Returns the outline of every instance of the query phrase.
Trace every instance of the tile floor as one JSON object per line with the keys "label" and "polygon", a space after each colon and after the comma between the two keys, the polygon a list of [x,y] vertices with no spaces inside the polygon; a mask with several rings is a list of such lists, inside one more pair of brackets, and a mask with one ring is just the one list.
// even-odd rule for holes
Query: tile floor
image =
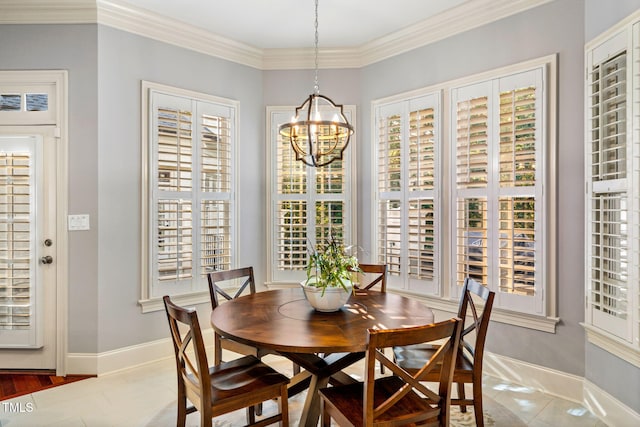
{"label": "tile floor", "polygon": [[[176,384],[174,363],[172,359],[153,363],[119,372],[85,380],[0,402],[0,427],[35,427],[39,426],[64,427],[175,427],[175,415]],[[485,395],[513,413],[526,425],[534,427],[605,427],[604,423],[579,404],[548,395],[529,388],[503,382],[487,375],[484,385]],[[291,363],[283,359],[274,357],[267,362],[284,373],[291,369]],[[501,427],[512,427],[513,421],[508,422],[496,417],[491,425]],[[198,414],[190,414],[187,419],[187,426],[199,426]],[[213,426],[234,426],[234,422],[226,420],[217,420]],[[350,374],[357,376],[362,367],[357,364],[350,368]],[[298,421],[293,417],[292,424]]]}

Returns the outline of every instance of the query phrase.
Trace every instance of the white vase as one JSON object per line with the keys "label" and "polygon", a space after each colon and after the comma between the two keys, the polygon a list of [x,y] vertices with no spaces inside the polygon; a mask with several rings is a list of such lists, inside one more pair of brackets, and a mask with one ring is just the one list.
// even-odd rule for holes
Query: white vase
{"label": "white vase", "polygon": [[341,286],[321,288],[312,285],[315,281],[315,277],[311,277],[309,281],[305,280],[300,283],[304,292],[305,297],[310,304],[315,310],[323,312],[334,312],[339,310],[349,299],[352,293],[353,286],[351,282],[346,280],[344,281],[347,291]]}

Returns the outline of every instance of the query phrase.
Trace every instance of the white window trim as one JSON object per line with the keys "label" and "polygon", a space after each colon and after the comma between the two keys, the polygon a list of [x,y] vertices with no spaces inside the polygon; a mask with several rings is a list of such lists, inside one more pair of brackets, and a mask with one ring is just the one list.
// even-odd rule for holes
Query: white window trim
{"label": "white window trim", "polygon": [[[547,231],[545,237],[551,243],[547,245],[545,263],[545,273],[543,289],[546,315],[525,314],[494,307],[492,313],[492,320],[502,323],[555,334],[557,324],[562,320],[557,317],[557,204],[553,203],[557,195],[557,156],[556,152],[557,142],[556,132],[557,126],[557,54],[552,54],[466,77],[372,101],[371,118],[371,135],[376,135],[376,106],[384,104],[404,100],[438,90],[443,91],[443,98],[441,116],[442,135],[450,135],[450,89],[485,80],[495,79],[511,75],[521,71],[543,66],[546,70],[545,89],[547,93],[546,114],[544,118],[547,122],[546,131],[547,148],[545,165],[546,163],[547,182],[543,189],[544,195],[547,201],[545,214]],[[426,301],[431,307],[456,313],[458,305],[457,297],[451,295],[449,283],[453,280],[451,264],[454,260],[449,250],[441,252],[440,262],[441,298],[422,295],[400,290],[392,291]],[[442,240],[451,241],[452,231],[452,221],[451,202],[442,204],[441,210],[444,223],[440,235]],[[378,218],[377,207],[378,200],[376,187],[370,208],[373,214],[370,231],[371,235],[375,235]],[[442,138],[441,158],[451,159],[451,145],[448,138]],[[450,177],[452,172],[450,162],[443,162],[441,166],[441,175]],[[441,194],[450,194],[452,184],[449,179],[441,184]],[[376,164],[375,150],[372,150],[371,157],[372,164]],[[374,179],[377,169],[375,167],[371,174]]]}
{"label": "white window trim", "polygon": [[[273,194],[277,171],[273,163],[275,159],[275,151],[274,146],[278,137],[277,132],[272,119],[275,114],[284,113],[290,116],[297,106],[267,106],[265,124],[265,138],[267,148],[265,159],[265,169],[266,173],[265,186],[266,196],[265,217],[265,230],[267,269],[267,279],[264,284],[269,288],[288,287],[299,284],[291,281],[274,281],[274,267],[272,262],[274,254],[273,229],[276,219],[274,215],[274,199]],[[351,207],[348,220],[350,224],[348,237],[352,245],[357,246],[357,172],[356,168],[357,150],[357,133],[353,133],[345,153],[351,170],[351,175],[344,178],[351,181],[350,190]],[[350,124],[356,129],[356,105],[343,105],[344,112],[350,120]],[[304,272],[301,272],[300,280],[304,279]]]}
{"label": "white window trim", "polygon": [[[585,275],[585,322],[580,324],[584,327],[588,342],[640,368],[640,316],[638,296],[640,293],[639,284],[629,290],[629,313],[633,316],[631,328],[631,341],[626,340],[600,328],[593,324],[589,315],[589,294],[590,290],[589,275]],[[622,32],[627,31],[627,54],[631,59],[627,61],[634,65],[628,69],[628,76],[637,71],[636,59],[634,51],[638,48],[638,44],[634,45],[629,40],[637,40],[637,32],[640,25],[640,11],[636,11],[585,44],[585,97],[584,101],[585,135],[590,133],[589,105],[588,76],[589,53],[604,43],[613,39]],[[634,86],[636,82],[632,77],[627,83],[627,99],[628,117],[633,118],[627,122],[627,132],[628,138],[640,138],[635,121],[639,113],[635,112],[637,101],[638,87]],[[634,236],[631,231],[640,227],[640,218],[631,216],[629,228],[630,232],[629,239],[633,240]],[[585,259],[587,260],[590,253],[589,247],[585,244]],[[636,233],[635,251],[639,250],[640,244],[637,240],[638,236]],[[585,220],[585,233],[590,233],[589,224]],[[633,166],[628,169],[629,173],[638,173]],[[639,190],[630,188],[636,193],[631,197],[637,198]],[[585,204],[585,215],[588,215],[589,206]],[[585,152],[585,168],[588,168],[587,157]],[[628,209],[633,216],[631,205]],[[589,190],[587,187],[587,202]],[[630,152],[630,157],[635,154]],[[636,270],[640,267],[635,265]],[[585,178],[589,177],[585,173]],[[634,265],[633,261],[629,264]]]}
{"label": "white window trim", "polygon": [[[141,266],[140,293],[141,297],[138,303],[141,307],[142,313],[164,310],[164,304],[161,296],[152,297],[151,291],[152,287],[149,265],[150,252],[149,243],[149,198],[151,189],[149,175],[150,123],[150,91],[154,90],[177,96],[183,96],[191,99],[228,105],[235,110],[235,115],[232,125],[234,135],[232,145],[232,189],[231,202],[234,207],[232,211],[232,240],[231,244],[232,258],[232,266],[236,264],[236,256],[238,247],[237,230],[239,207],[237,201],[237,176],[238,166],[237,146],[240,139],[238,125],[240,110],[239,102],[234,100],[147,81],[141,81],[141,237],[141,250],[140,254]],[[204,289],[172,296],[172,301],[179,305],[187,306],[210,302],[210,296],[208,290]]]}

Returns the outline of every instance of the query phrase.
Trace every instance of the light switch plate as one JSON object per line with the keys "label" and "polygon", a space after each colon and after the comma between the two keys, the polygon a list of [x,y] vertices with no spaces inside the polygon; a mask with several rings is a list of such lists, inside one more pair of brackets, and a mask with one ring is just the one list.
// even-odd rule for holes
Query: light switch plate
{"label": "light switch plate", "polygon": [[90,216],[87,214],[81,214],[77,215],[68,215],[68,231],[75,231],[90,230]]}

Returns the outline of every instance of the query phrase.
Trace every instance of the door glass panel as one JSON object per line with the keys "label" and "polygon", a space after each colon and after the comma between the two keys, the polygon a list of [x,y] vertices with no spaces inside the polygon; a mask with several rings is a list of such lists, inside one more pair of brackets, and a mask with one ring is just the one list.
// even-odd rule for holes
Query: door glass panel
{"label": "door glass panel", "polygon": [[35,236],[35,137],[0,139],[0,347],[36,347],[36,301],[35,246],[34,242]]}

